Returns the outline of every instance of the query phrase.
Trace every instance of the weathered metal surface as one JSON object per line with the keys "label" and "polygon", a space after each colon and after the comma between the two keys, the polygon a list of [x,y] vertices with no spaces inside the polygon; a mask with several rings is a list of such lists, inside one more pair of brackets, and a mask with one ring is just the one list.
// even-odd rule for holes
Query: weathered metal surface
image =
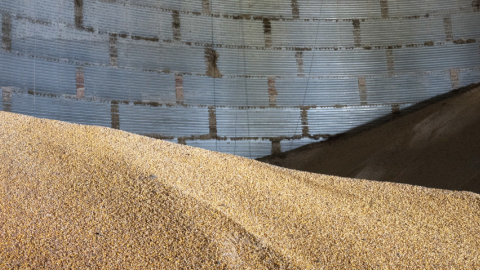
{"label": "weathered metal surface", "polygon": [[199,147],[253,158],[284,151],[362,126],[375,125],[378,119],[396,115],[399,110],[424,100],[470,84],[480,82],[480,14],[477,0],[430,0],[408,1],[374,0],[322,0],[84,0],[0,0],[1,43],[0,64],[1,110],[78,123],[106,126]]}

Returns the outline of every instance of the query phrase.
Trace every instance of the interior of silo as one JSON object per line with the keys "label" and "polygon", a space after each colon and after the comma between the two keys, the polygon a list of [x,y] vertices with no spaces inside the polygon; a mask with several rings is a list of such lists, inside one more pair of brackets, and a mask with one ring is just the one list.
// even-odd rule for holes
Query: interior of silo
{"label": "interior of silo", "polygon": [[255,0],[0,0],[0,269],[480,269],[480,2],[476,0]]}

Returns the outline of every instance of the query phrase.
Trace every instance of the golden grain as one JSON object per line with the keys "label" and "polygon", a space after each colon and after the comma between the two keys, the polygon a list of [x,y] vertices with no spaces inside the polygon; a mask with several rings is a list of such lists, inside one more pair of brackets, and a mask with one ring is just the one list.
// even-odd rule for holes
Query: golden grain
{"label": "golden grain", "polygon": [[0,268],[101,268],[148,269],[361,269],[430,269],[435,268],[480,269],[480,196],[473,193],[429,189],[415,186],[350,179],[289,170],[238,157],[170,143],[107,128],[71,124],[0,112]]}

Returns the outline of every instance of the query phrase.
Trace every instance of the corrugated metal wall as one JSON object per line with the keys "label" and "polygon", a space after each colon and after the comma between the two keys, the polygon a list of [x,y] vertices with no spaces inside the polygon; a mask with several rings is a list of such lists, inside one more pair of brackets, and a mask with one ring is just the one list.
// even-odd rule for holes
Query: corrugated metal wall
{"label": "corrugated metal wall", "polygon": [[375,120],[426,99],[480,81],[480,16],[478,0],[418,0],[414,1],[372,0],[160,0],[0,0],[0,20],[2,25],[0,63],[1,110],[78,123],[106,126],[195,146],[254,158],[295,148],[367,124],[375,125]]}

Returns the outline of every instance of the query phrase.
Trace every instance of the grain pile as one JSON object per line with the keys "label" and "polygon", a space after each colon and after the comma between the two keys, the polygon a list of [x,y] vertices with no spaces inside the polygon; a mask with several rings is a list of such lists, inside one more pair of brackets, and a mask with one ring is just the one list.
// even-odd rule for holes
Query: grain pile
{"label": "grain pile", "polygon": [[429,189],[415,186],[349,179],[290,170],[238,157],[170,143],[111,129],[71,124],[0,112],[0,268],[113,268],[138,269],[287,269],[444,268],[480,268],[480,196],[473,193]]}
{"label": "grain pile", "polygon": [[262,161],[288,168],[311,172],[354,178],[412,184],[442,189],[471,191],[480,194],[480,87],[442,101],[410,114],[406,115],[380,126],[359,134],[349,135],[332,140],[314,144],[286,153],[281,157],[277,156],[262,158]]}

